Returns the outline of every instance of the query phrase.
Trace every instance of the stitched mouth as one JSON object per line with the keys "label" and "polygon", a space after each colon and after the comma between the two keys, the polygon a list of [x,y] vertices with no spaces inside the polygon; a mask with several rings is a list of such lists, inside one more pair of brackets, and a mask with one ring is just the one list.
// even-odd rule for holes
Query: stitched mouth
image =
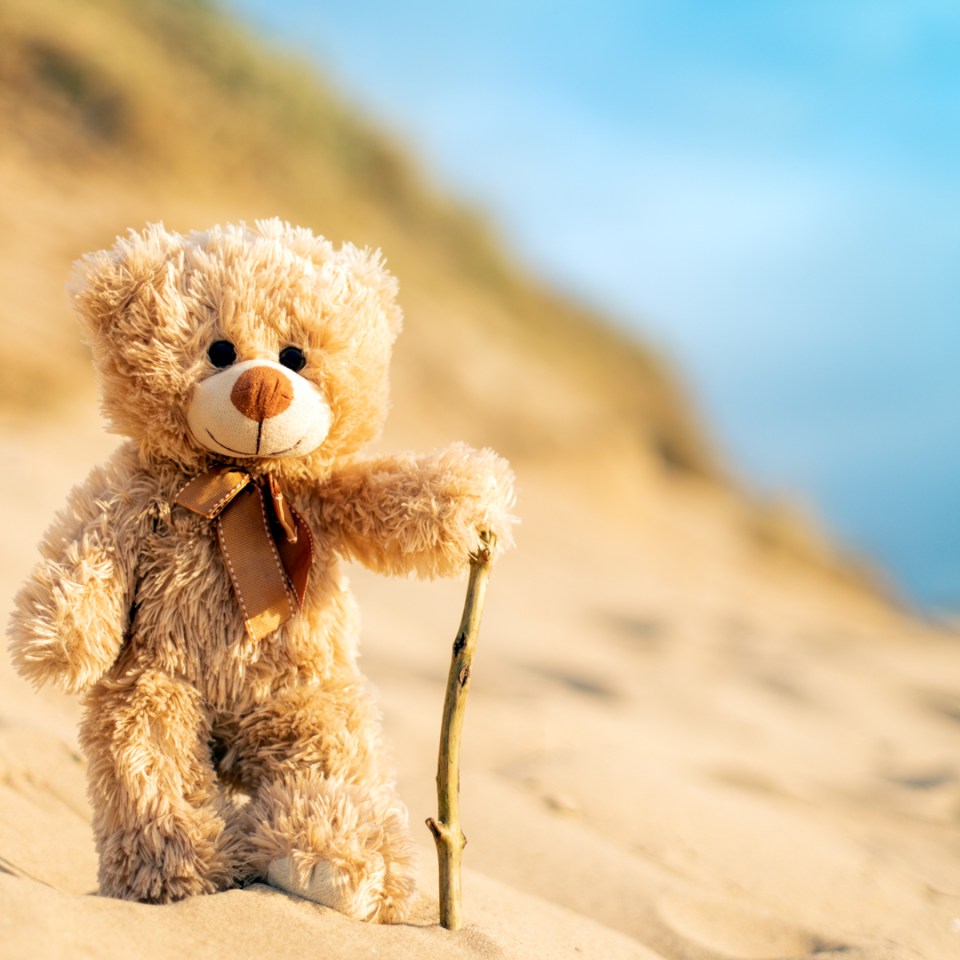
{"label": "stitched mouth", "polygon": [[258,431],[258,438],[257,449],[253,451],[243,451],[232,448],[221,441],[207,428],[205,428],[208,435],[218,446],[232,453],[242,456],[260,456],[275,457],[282,456],[291,452],[298,447],[304,438],[302,437],[290,447],[281,450],[264,453],[259,450],[260,433]]}

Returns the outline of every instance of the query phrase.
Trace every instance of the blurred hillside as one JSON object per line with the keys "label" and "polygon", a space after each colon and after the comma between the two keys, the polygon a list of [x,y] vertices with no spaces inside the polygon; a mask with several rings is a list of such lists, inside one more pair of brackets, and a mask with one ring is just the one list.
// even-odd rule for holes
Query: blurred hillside
{"label": "blurred hillside", "polygon": [[789,559],[857,584],[863,576],[791,512],[756,506],[731,489],[670,370],[649,351],[518,271],[475,213],[435,193],[403,150],[357,116],[312,69],[266,49],[206,0],[7,0],[0,8],[0,221],[0,318],[5,334],[0,350],[0,413],[15,424],[93,405],[93,378],[62,290],[72,261],[82,252],[111,244],[116,234],[154,219],[182,231],[226,220],[278,215],[337,240],[382,247],[400,281],[407,322],[395,363],[395,409],[388,439],[437,445],[453,437],[496,446],[518,463],[573,483],[611,508],[632,496],[643,478],[706,489],[758,555]]}
{"label": "blurred hillside", "polygon": [[[4,206],[2,320],[15,339],[3,361],[2,402],[23,407],[41,398],[57,400],[78,376],[74,332],[63,305],[62,284],[69,260],[129,227],[158,218],[178,229],[201,227],[217,219],[278,214],[331,237],[382,247],[402,282],[408,325],[405,363],[410,382],[431,388],[430,410],[439,396],[449,408],[477,407],[493,438],[519,450],[627,437],[676,467],[704,475],[714,472],[711,459],[666,370],[638,346],[611,335],[591,317],[519,275],[471,213],[433,194],[401,151],[338,102],[309,70],[261,49],[207,2],[108,0],[11,0],[0,12],[4,56],[0,67]],[[461,370],[474,350],[496,351],[502,360],[493,382],[471,383]],[[537,401],[544,394],[565,397],[560,408]]]}

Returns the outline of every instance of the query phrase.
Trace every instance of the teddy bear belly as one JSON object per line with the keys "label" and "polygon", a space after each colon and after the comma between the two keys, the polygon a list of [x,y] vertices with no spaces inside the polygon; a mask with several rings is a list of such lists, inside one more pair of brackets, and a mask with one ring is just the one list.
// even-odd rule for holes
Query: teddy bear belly
{"label": "teddy bear belly", "polygon": [[189,681],[212,709],[220,710],[243,709],[247,704],[259,702],[290,684],[321,684],[332,671],[354,673],[357,621],[355,604],[334,567],[315,567],[302,612],[272,633],[256,641],[247,635],[238,603],[218,551],[209,542],[199,542],[191,551],[179,550],[173,556],[153,557],[141,565],[128,644],[117,665],[121,673],[131,668],[158,670],[169,676]]}

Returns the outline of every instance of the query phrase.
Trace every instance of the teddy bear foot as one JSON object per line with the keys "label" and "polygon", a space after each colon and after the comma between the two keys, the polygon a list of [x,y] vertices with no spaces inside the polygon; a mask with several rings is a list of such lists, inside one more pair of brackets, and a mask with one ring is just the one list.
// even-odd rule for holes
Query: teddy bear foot
{"label": "teddy bear foot", "polygon": [[357,865],[337,864],[321,859],[309,867],[291,857],[278,858],[269,864],[267,878],[270,884],[285,891],[338,911],[354,919],[369,921],[379,921],[383,902],[386,866],[382,856],[375,854],[358,870]]}

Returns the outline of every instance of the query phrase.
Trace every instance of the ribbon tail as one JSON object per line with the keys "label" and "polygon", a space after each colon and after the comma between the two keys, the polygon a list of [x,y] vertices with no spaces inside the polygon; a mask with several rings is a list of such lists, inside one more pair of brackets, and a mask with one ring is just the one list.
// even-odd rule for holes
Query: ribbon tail
{"label": "ribbon tail", "polygon": [[256,484],[250,484],[234,496],[229,510],[224,511],[217,520],[218,537],[223,555],[241,610],[247,632],[252,639],[258,640],[272,632],[295,615],[302,600],[298,593],[295,606],[288,582],[288,576],[271,533],[262,492]]}
{"label": "ribbon tail", "polygon": [[314,556],[312,533],[309,526],[299,513],[287,503],[286,509],[296,529],[295,539],[279,538],[277,544],[282,563],[297,601],[298,608],[302,609]]}

